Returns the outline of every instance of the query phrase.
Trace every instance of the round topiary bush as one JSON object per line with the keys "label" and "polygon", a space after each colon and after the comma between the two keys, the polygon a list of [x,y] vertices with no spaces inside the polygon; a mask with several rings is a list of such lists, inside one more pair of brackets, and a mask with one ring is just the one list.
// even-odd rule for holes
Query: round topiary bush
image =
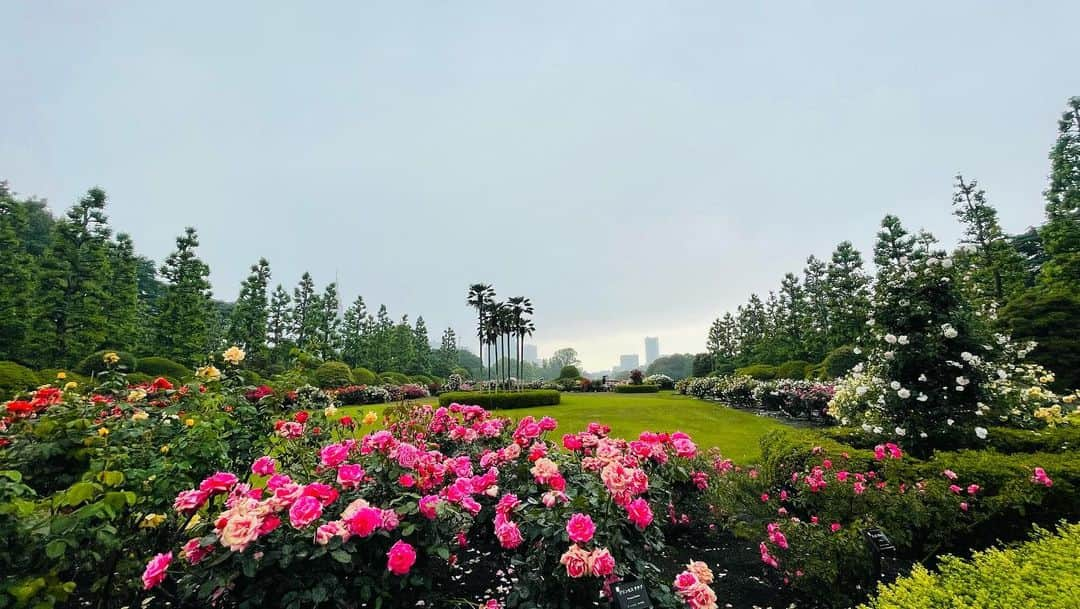
{"label": "round topiary bush", "polygon": [[846,374],[859,363],[863,361],[863,357],[855,352],[853,347],[849,345],[844,345],[832,350],[826,357],[823,363],[824,367],[824,373],[829,378],[838,378]]}
{"label": "round topiary bush", "polygon": [[106,366],[104,359],[105,353],[116,353],[120,359],[117,365],[118,369],[127,372],[132,372],[137,370],[137,360],[131,353],[122,351],[108,350],[100,350],[86,357],[77,364],[74,369],[77,373],[89,376],[105,370]]}
{"label": "round topiary bush", "polygon": [[765,364],[755,364],[745,367],[737,368],[735,372],[740,376],[747,376],[759,380],[775,380],[778,376],[778,371],[776,366]]}
{"label": "round topiary bush", "polygon": [[781,363],[776,367],[777,373],[777,378],[790,379],[802,379],[806,378],[807,370],[811,367],[811,363],[803,360],[792,360]]}
{"label": "round topiary bush", "polygon": [[313,379],[317,386],[321,388],[333,388],[345,386],[353,384],[353,379],[351,371],[348,365],[343,362],[335,361],[329,361],[320,365],[313,373]]}
{"label": "round topiary bush", "polygon": [[16,393],[33,389],[40,385],[38,377],[34,371],[17,363],[8,361],[0,362],[0,397],[8,398]]}
{"label": "round topiary bush", "polygon": [[356,384],[367,385],[377,384],[378,376],[372,371],[363,367],[357,367],[352,369],[353,380]]}
{"label": "round topiary bush", "polygon": [[176,379],[181,379],[190,378],[193,374],[191,370],[181,364],[167,358],[155,356],[142,357],[138,359],[136,371],[156,377],[166,377]]}
{"label": "round topiary bush", "polygon": [[382,384],[401,385],[409,383],[409,380],[407,376],[399,372],[387,371],[379,374],[379,380]]}

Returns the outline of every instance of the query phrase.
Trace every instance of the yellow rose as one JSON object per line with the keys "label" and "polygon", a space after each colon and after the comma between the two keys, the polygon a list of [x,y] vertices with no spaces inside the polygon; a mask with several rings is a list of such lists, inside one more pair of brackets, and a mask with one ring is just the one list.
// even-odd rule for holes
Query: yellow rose
{"label": "yellow rose", "polygon": [[168,454],[170,450],[170,449],[169,445],[165,445],[161,446],[160,451],[163,454]]}
{"label": "yellow rose", "polygon": [[197,513],[192,515],[189,522],[186,526],[184,530],[186,531],[190,530],[196,526],[201,522],[201,516]]}
{"label": "yellow rose", "polygon": [[156,528],[166,520],[166,516],[160,514],[150,513],[145,516],[139,523],[139,528]]}
{"label": "yellow rose", "polygon": [[113,365],[119,362],[120,358],[117,353],[113,352],[108,352],[103,355],[103,362],[109,365]]}
{"label": "yellow rose", "polygon": [[62,380],[66,379],[66,373],[63,371],[61,371],[57,373],[56,377],[58,380]]}
{"label": "yellow rose", "polygon": [[337,407],[330,405],[324,409],[323,414],[328,418],[332,417],[337,411]]}
{"label": "yellow rose", "polygon": [[221,375],[220,370],[211,364],[197,369],[196,376],[210,381],[214,381],[219,379]]}
{"label": "yellow rose", "polygon": [[138,389],[130,391],[127,397],[127,402],[133,402],[140,401],[145,398],[147,394],[144,390]]}
{"label": "yellow rose", "polygon": [[224,360],[234,365],[238,365],[242,361],[243,361],[246,355],[243,350],[236,346],[232,346],[222,354]]}
{"label": "yellow rose", "polygon": [[141,410],[138,410],[132,414],[131,419],[134,421],[143,421],[149,419],[149,415],[145,411]]}
{"label": "yellow rose", "polygon": [[368,425],[373,425],[378,419],[378,415],[373,411],[368,411],[364,416],[362,420],[363,424]]}
{"label": "yellow rose", "polygon": [[185,425],[189,427],[191,427],[195,425],[195,420],[191,418],[187,418],[186,420],[185,418]]}
{"label": "yellow rose", "polygon": [[103,428],[99,428],[97,434],[98,432],[99,436],[104,437],[108,435],[110,431],[106,428],[102,427]]}
{"label": "yellow rose", "polygon": [[67,390],[72,390],[76,388],[78,384],[77,382],[73,381],[69,381],[64,385],[64,389]]}

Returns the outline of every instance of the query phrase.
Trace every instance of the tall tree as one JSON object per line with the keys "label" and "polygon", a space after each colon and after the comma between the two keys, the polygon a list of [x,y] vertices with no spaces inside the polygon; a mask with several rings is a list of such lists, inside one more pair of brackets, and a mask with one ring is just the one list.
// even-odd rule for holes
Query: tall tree
{"label": "tall tree", "polygon": [[161,273],[167,283],[157,324],[156,353],[183,363],[192,364],[199,361],[212,340],[211,329],[219,316],[218,310],[212,306],[208,266],[196,255],[199,244],[196,229],[189,227],[176,240],[176,250],[170,254],[161,268]]}
{"label": "tall tree", "polygon": [[26,340],[33,317],[31,305],[34,261],[23,238],[27,230],[27,210],[14,198],[5,181],[0,181],[0,360],[22,359],[25,355]]}
{"label": "tall tree", "polygon": [[340,328],[341,322],[339,314],[340,303],[336,283],[331,283],[326,286],[322,295],[318,300],[318,305],[313,343],[320,356],[325,359],[331,359],[336,357],[340,348]]}
{"label": "tall tree", "polygon": [[315,289],[314,282],[309,272],[305,272],[293,293],[293,307],[290,314],[292,325],[292,336],[297,346],[304,351],[310,349],[317,325],[320,311],[318,302],[319,297]]}
{"label": "tall tree", "polygon": [[119,233],[115,243],[109,244],[107,252],[108,268],[105,290],[108,300],[108,305],[105,312],[107,332],[106,341],[109,346],[121,349],[135,349],[140,343],[140,298],[138,278],[139,264],[130,235]]}
{"label": "tall tree", "polygon": [[65,217],[54,225],[52,240],[43,257],[37,300],[39,308],[37,341],[43,351],[38,362],[45,365],[67,366],[101,346],[106,336],[108,296],[104,286],[108,268],[107,251],[110,232],[105,214],[106,194],[101,188],[93,188],[68,211]]}
{"label": "tall tree", "polygon": [[352,366],[357,366],[369,364],[365,359],[365,340],[370,337],[365,336],[367,330],[366,323],[369,316],[362,296],[357,296],[356,300],[347,308],[344,314],[341,330],[342,344],[341,342],[342,359]]}
{"label": "tall tree", "polygon": [[[477,310],[478,319],[477,334],[479,347],[478,354],[481,360],[481,368],[483,368],[484,352],[488,330],[485,325],[487,317],[487,309],[493,301],[495,293],[493,289],[489,284],[476,283],[469,286],[467,294],[467,304]],[[488,367],[490,369],[490,358],[489,356]]]}
{"label": "tall tree", "polygon": [[415,358],[415,348],[413,342],[413,332],[407,314],[402,316],[399,322],[391,329],[389,337],[390,369],[397,372],[406,373],[413,369]]}
{"label": "tall tree", "polygon": [[903,227],[899,218],[888,213],[881,222],[881,229],[877,234],[877,240],[874,247],[874,261],[879,270],[900,264],[901,260],[911,257],[915,246],[915,237],[907,232]]}
{"label": "tall tree", "polygon": [[292,324],[291,313],[291,299],[288,293],[279,283],[272,294],[269,307],[267,325],[267,338],[270,344],[272,354],[271,359],[275,362],[281,362],[287,352]]}
{"label": "tall tree", "polygon": [[[1023,261],[1001,228],[997,216],[997,211],[987,202],[985,190],[978,188],[977,180],[966,181],[961,174],[957,174],[953,197],[954,214],[964,226],[963,243],[969,245],[976,260],[968,265],[967,273],[970,277],[966,283],[973,288],[972,294],[981,305],[987,298],[998,306],[1004,305],[1007,299],[1023,287],[1024,281]],[[966,263],[966,251],[956,258]]]}
{"label": "tall tree", "polygon": [[869,312],[868,278],[863,269],[862,256],[848,240],[839,244],[833,253],[826,270],[828,286],[828,305],[830,325],[829,348],[852,343],[862,332]]}
{"label": "tall tree", "polygon": [[414,353],[411,374],[428,374],[431,369],[431,361],[432,357],[430,341],[426,325],[422,316],[418,316],[413,328],[413,335],[412,340]]}
{"label": "tall tree", "polygon": [[390,317],[386,306],[382,303],[377,312],[376,318],[372,333],[372,350],[373,356],[372,363],[376,371],[381,372],[392,371],[393,344],[392,346],[394,325]]}
{"label": "tall tree", "polygon": [[829,289],[826,263],[812,255],[807,258],[803,273],[803,282],[807,311],[804,338],[807,350],[813,360],[818,361],[824,358],[828,350],[828,338],[830,334],[829,306]]}
{"label": "tall tree", "polygon": [[1080,97],[1074,97],[1067,101],[1067,106],[1058,123],[1058,138],[1050,153],[1051,167],[1049,188],[1045,191],[1047,220],[1040,232],[1048,259],[1042,268],[1040,280],[1043,284],[1060,286],[1075,293],[1080,285]]}
{"label": "tall tree", "polygon": [[458,350],[456,334],[452,328],[448,327],[444,331],[442,335],[438,356],[438,365],[436,371],[439,375],[444,376],[450,374],[454,369],[458,367]]}
{"label": "tall tree", "polygon": [[784,359],[801,359],[808,356],[804,339],[804,330],[807,318],[807,309],[804,286],[800,285],[798,277],[791,273],[787,273],[782,281],[779,296],[779,314],[778,325],[779,337],[783,347]]}
{"label": "tall tree", "polygon": [[266,355],[269,314],[267,295],[271,271],[269,263],[264,257],[250,267],[250,274],[242,283],[239,295],[231,314],[228,335],[228,342],[241,347],[250,355],[260,360],[264,359]]}

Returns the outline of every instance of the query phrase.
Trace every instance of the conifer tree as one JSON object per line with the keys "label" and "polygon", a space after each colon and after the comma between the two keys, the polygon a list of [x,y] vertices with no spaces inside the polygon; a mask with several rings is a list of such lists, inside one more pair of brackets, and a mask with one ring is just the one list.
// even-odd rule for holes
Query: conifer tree
{"label": "conifer tree", "polygon": [[337,291],[336,283],[330,283],[326,287],[322,296],[317,299],[318,306],[316,312],[316,321],[313,336],[314,348],[324,360],[336,358],[340,347],[340,328],[341,322],[339,314],[340,301]]}
{"label": "conifer tree", "polygon": [[1040,274],[1040,281],[1045,285],[1062,287],[1075,293],[1080,286],[1080,97],[1072,97],[1058,122],[1058,138],[1050,154],[1051,167],[1049,188],[1045,191],[1047,220],[1040,232],[1047,257]]}
{"label": "conifer tree", "polygon": [[862,333],[869,309],[868,278],[863,269],[863,261],[861,255],[848,240],[839,244],[833,254],[826,270],[828,290],[828,310],[830,329],[828,348],[832,349],[845,344],[851,344]]}
{"label": "conifer tree", "polygon": [[251,274],[242,282],[240,293],[230,316],[228,335],[228,342],[245,350],[249,356],[260,359],[265,356],[268,331],[269,312],[267,298],[268,285],[271,274],[269,263],[264,257],[250,267]]}
{"label": "conifer tree", "polygon": [[881,222],[881,229],[877,234],[877,239],[874,249],[874,261],[879,270],[899,264],[905,259],[910,259],[915,247],[915,237],[907,232],[903,227],[899,218],[888,213]]}
{"label": "conifer tree", "polygon": [[414,354],[413,359],[411,373],[416,374],[429,374],[431,367],[431,359],[432,355],[427,328],[422,316],[418,316],[413,329],[412,341]]}
{"label": "conifer tree", "polygon": [[271,297],[268,314],[267,329],[267,336],[271,349],[271,360],[275,362],[282,362],[288,351],[290,331],[292,326],[291,311],[291,299],[288,292],[278,283]]}
{"label": "conifer tree", "polygon": [[107,270],[107,248],[110,233],[105,215],[106,195],[101,188],[93,188],[68,211],[65,217],[54,225],[52,240],[43,257],[36,300],[39,310],[35,341],[40,350],[38,361],[41,365],[67,366],[101,346],[106,336],[108,298],[104,286]]}
{"label": "conifer tree", "polygon": [[954,214],[964,226],[963,243],[969,246],[957,253],[956,261],[976,303],[980,305],[990,303],[1000,307],[1024,285],[1023,261],[1001,228],[997,216],[997,211],[987,202],[985,190],[979,188],[976,180],[967,181],[958,173],[953,198]]}
{"label": "conifer tree", "polygon": [[140,300],[138,278],[138,262],[130,235],[118,232],[116,242],[108,245],[108,273],[105,291],[108,301],[106,311],[106,344],[114,348],[129,350],[137,348],[140,342]]}
{"label": "conifer tree", "polygon": [[297,346],[304,351],[309,349],[318,324],[318,317],[320,312],[318,303],[319,297],[315,289],[314,282],[309,272],[305,272],[293,293],[293,307],[290,314],[292,325],[292,336]]}
{"label": "conifer tree", "polygon": [[218,311],[212,306],[208,266],[196,255],[199,244],[196,229],[189,227],[176,240],[176,250],[170,254],[161,268],[161,274],[167,283],[157,322],[156,353],[186,364],[199,363],[212,341],[211,327],[217,323]]}
{"label": "conifer tree", "polygon": [[27,214],[25,208],[17,201],[9,190],[6,182],[0,181],[0,360],[22,359],[25,355],[26,341],[33,317],[31,306],[33,273],[33,260],[22,237],[27,229]]}
{"label": "conifer tree", "polygon": [[357,296],[356,300],[345,311],[341,328],[342,344],[341,348],[343,360],[353,366],[360,366],[364,356],[364,346],[366,326],[365,322],[368,315],[364,301],[362,296]]}

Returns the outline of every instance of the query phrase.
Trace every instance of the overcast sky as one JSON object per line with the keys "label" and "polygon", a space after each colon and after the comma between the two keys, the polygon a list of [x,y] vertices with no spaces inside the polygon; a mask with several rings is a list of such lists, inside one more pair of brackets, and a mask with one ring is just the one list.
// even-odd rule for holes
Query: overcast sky
{"label": "overcast sky", "polygon": [[0,174],[21,194],[37,194],[60,212],[92,185],[107,188],[113,227],[131,233],[140,252],[162,261],[185,225],[198,227],[217,298],[234,299],[249,266],[262,255],[270,259],[275,281],[292,287],[305,269],[322,285],[338,277],[345,298],[387,304],[392,314],[423,314],[434,336],[450,324],[472,344],[472,312],[463,304],[468,283],[492,282],[501,296],[526,295],[535,302],[540,353],[573,345],[589,370],[610,367],[621,353],[643,352],[643,336],[658,335],[663,353],[701,351],[709,321],[802,267],[808,254],[826,257],[845,238],[867,253],[881,215],[892,211],[913,228],[924,226],[951,243],[960,232],[950,213],[951,179],[958,170],[982,182],[1010,232],[1040,221],[1049,147],[1067,97],[1080,94],[1080,2],[780,2],[763,3],[677,2],[398,2],[344,2],[335,8],[257,3],[0,2]]}

